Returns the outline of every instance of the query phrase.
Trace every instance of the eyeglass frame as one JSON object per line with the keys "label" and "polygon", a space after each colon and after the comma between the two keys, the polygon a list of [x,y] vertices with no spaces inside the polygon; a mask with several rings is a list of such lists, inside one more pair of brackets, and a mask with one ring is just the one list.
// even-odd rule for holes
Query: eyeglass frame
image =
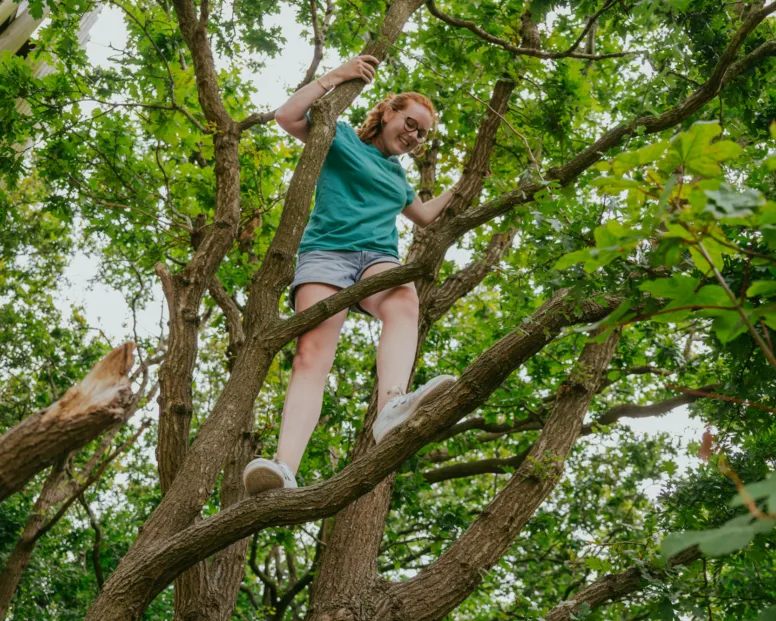
{"label": "eyeglass frame", "polygon": [[[405,131],[410,132],[416,132],[416,139],[419,144],[423,143],[427,140],[431,130],[422,130],[417,120],[411,117],[406,114],[401,110],[394,110],[405,118],[404,127]],[[408,121],[413,121],[416,125],[415,129],[408,126]],[[425,132],[424,136],[421,137],[419,133],[421,130]]]}

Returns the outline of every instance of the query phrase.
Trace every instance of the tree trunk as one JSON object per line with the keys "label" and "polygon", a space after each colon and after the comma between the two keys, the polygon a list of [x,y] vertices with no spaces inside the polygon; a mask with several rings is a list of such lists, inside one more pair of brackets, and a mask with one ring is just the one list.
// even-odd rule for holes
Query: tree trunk
{"label": "tree trunk", "polygon": [[55,464],[45,482],[38,498],[30,514],[20,537],[0,575],[0,619],[4,619],[22,575],[28,564],[40,533],[44,526],[49,508],[56,500],[58,488],[64,476],[66,458],[62,458]]}

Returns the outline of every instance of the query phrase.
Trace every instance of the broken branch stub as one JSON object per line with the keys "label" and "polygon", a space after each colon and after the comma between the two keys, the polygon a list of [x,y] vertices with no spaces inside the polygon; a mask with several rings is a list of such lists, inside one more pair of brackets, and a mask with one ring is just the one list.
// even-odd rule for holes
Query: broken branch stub
{"label": "broken branch stub", "polygon": [[66,454],[85,445],[118,421],[124,419],[132,397],[129,374],[134,362],[134,342],[127,342],[111,351],[107,356],[97,363],[80,383],[70,388],[61,399],[43,410],[30,416],[0,436],[0,502],[23,487],[28,480]]}

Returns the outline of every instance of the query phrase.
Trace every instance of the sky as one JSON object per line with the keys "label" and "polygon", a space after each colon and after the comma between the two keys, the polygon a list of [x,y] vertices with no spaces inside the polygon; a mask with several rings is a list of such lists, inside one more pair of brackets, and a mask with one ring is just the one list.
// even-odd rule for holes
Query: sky
{"label": "sky", "polygon": [[[74,259],[66,272],[67,282],[60,297],[64,306],[73,303],[84,307],[86,318],[92,326],[101,330],[114,346],[132,334],[133,328],[129,306],[120,293],[97,282],[97,259],[79,253]],[[257,109],[275,109],[289,97],[285,90],[299,82],[310,62],[312,55],[312,44],[307,45],[288,44],[276,58],[268,60],[260,75],[246,74],[257,86],[256,103]],[[108,4],[103,9],[99,19],[93,28],[86,50],[93,64],[107,65],[115,52],[110,48],[124,48],[127,34],[121,10]],[[684,442],[699,441],[703,431],[703,425],[698,421],[690,418],[686,408],[680,408],[665,417],[622,421],[636,432],[650,434],[666,431]],[[155,281],[153,302],[139,314],[136,328],[139,336],[155,336],[159,334],[160,319],[166,311],[159,285]],[[270,16],[269,25],[280,25],[288,42],[297,42],[300,37],[292,9],[284,4],[279,15]],[[327,51],[320,69],[325,70],[334,68],[341,60]],[[680,471],[697,464],[697,458],[685,456],[679,462]],[[660,486],[656,481],[646,492],[655,497]],[[458,264],[465,262],[467,255],[459,252],[454,258]]]}

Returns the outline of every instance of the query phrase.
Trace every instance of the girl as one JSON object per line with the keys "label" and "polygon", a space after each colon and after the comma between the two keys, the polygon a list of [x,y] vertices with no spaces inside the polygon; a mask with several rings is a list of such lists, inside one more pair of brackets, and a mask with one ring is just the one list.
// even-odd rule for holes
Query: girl
{"label": "girl", "polygon": [[[414,151],[426,140],[438,117],[431,100],[413,91],[386,98],[369,112],[363,124],[357,131],[345,122],[337,122],[335,136],[317,182],[314,207],[300,245],[295,275],[289,296],[292,308],[299,312],[357,281],[400,265],[396,216],[401,212],[418,226],[425,227],[440,215],[454,194],[452,189],[423,204],[409,185],[397,156]],[[283,410],[278,449],[273,460],[258,458],[249,463],[243,474],[244,483],[249,495],[278,487],[297,488],[295,474],[321,412],[325,382],[334,359],[339,334],[347,314],[347,308],[299,337]],[[383,325],[377,353],[378,415],[372,430],[377,443],[396,426],[408,419],[427,398],[455,382],[452,376],[438,376],[409,395],[405,393],[417,349],[418,299],[412,282],[365,298],[352,309],[380,319]],[[305,143],[309,132],[309,110],[313,102],[342,82],[359,78],[371,84],[379,60],[366,54],[353,59],[301,89],[276,111],[275,120],[287,132]]]}

